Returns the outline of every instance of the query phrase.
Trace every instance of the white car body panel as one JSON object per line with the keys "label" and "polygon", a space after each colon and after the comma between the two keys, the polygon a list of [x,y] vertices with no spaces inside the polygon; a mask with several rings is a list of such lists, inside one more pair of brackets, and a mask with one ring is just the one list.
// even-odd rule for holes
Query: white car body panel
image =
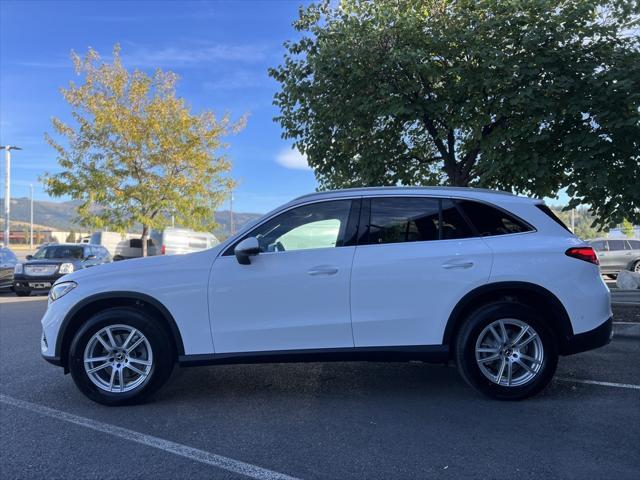
{"label": "white car body panel", "polygon": [[484,284],[489,280],[493,254],[480,237],[467,239],[357,246],[352,275],[352,317],[355,346],[430,345],[441,344],[446,323],[455,303],[472,289]]}
{"label": "white car body panel", "polygon": [[[210,269],[218,251],[214,249],[181,256],[158,256],[120,261],[72,273],[63,277],[58,282],[73,280],[79,285],[69,293],[50,305],[42,321],[48,339],[55,339],[54,326],[62,321],[62,313],[73,307],[74,304],[94,295],[112,292],[132,292],[150,296],[163,305],[174,318],[182,337],[186,354],[199,354],[210,353],[214,350],[209,320],[207,293]],[[49,341],[49,348],[53,349],[53,342]]]}
{"label": "white car body panel", "polygon": [[210,301],[212,325],[216,353],[243,352],[270,350],[284,350],[353,347],[349,306],[349,286],[351,265],[355,247],[345,247],[260,254],[253,258],[251,265],[240,265],[234,256],[222,256],[217,259],[212,270]]}

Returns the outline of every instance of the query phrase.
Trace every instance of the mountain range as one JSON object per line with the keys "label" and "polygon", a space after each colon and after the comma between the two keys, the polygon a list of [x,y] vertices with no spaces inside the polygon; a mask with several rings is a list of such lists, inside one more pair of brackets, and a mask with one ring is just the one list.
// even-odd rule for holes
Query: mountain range
{"label": "mountain range", "polygon": [[[71,231],[87,230],[75,223],[76,209],[80,202],[72,200],[59,202],[34,200],[34,223],[36,229],[45,226],[54,230]],[[23,228],[13,224],[14,222],[22,224],[30,221],[30,203],[27,197],[11,198],[11,212],[12,228]],[[215,219],[218,227],[214,233],[218,236],[224,238],[230,234],[230,212],[225,210],[215,212]],[[235,231],[262,216],[263,214],[238,212],[233,213]],[[0,206],[4,205],[4,199],[0,198]]]}

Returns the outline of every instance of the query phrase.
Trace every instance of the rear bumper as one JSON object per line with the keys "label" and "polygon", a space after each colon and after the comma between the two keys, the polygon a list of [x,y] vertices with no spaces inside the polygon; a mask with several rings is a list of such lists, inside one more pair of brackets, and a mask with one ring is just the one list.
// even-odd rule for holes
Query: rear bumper
{"label": "rear bumper", "polygon": [[598,348],[608,344],[611,340],[613,335],[612,324],[612,317],[611,317],[599,326],[591,330],[578,334],[573,335],[568,339],[562,352],[563,355],[570,355]]}

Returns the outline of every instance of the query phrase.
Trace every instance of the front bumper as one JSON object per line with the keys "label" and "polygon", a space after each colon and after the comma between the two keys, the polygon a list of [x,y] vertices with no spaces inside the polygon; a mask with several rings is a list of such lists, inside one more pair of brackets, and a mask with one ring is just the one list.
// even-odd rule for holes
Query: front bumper
{"label": "front bumper", "polygon": [[[48,276],[31,276],[22,274],[18,274],[14,276],[13,286],[14,290],[39,290],[48,291],[55,282],[64,275],[60,274],[56,274]],[[41,287],[35,287],[30,285],[38,285],[41,284],[49,284],[49,286]]]}
{"label": "front bumper", "polygon": [[591,330],[579,334],[575,334],[567,340],[562,352],[563,355],[570,355],[598,348],[608,344],[611,340],[613,336],[612,317],[611,317],[599,326]]}

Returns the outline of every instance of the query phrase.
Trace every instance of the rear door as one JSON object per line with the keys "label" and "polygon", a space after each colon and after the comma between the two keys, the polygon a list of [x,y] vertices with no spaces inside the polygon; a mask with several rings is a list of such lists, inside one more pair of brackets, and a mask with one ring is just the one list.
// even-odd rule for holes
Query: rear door
{"label": "rear door", "polygon": [[421,196],[407,197],[384,196],[364,200],[360,223],[361,234],[355,254],[352,272],[351,297],[353,336],[356,347],[382,346],[437,345],[442,343],[444,329],[453,306],[465,293],[488,280],[492,261],[492,252],[481,238],[475,237],[471,227],[465,220],[452,200]]}
{"label": "rear door", "polygon": [[631,252],[625,250],[625,240],[610,239],[607,240],[608,246],[608,250],[603,257],[604,261],[602,265],[602,269],[616,272],[625,269],[628,262],[628,258],[626,254]]}

